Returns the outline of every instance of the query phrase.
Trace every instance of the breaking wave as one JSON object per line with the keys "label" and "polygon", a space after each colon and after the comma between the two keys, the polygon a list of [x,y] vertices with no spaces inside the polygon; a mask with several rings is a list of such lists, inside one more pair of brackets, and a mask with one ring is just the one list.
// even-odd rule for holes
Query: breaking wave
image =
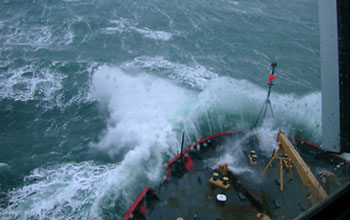
{"label": "breaking wave", "polygon": [[[1,211],[0,216],[5,219],[26,219],[30,218],[41,219],[53,218],[58,219],[75,219],[79,218],[98,219],[110,219],[121,218],[135,198],[145,185],[157,185],[165,176],[165,163],[179,152],[181,131],[186,131],[186,138],[185,145],[187,146],[211,134],[234,129],[249,129],[254,123],[261,106],[266,96],[265,90],[245,80],[239,80],[227,77],[219,77],[208,79],[202,89],[185,87],[176,80],[166,79],[144,71],[136,71],[132,68],[128,71],[126,67],[121,68],[106,66],[100,66],[95,72],[92,79],[91,95],[109,114],[108,124],[104,132],[102,132],[98,142],[90,144],[90,148],[106,153],[115,163],[111,164],[99,165],[93,162],[70,163],[36,169],[24,179],[24,185],[9,192],[7,207]],[[274,143],[279,127],[291,135],[299,134],[316,139],[320,136],[320,93],[314,93],[301,97],[290,95],[273,93],[271,97],[273,105],[275,117],[265,122],[256,132],[258,138],[267,143],[260,148],[269,156],[275,147]],[[236,166],[234,173],[251,172],[244,166]],[[236,157],[230,161],[224,156],[222,160],[229,161],[232,168],[240,162]],[[236,152],[239,159],[240,154]]]}
{"label": "breaking wave", "polygon": [[167,60],[160,56],[156,57],[147,57],[144,56],[140,57],[136,57],[133,61],[129,62],[123,63],[121,67],[127,69],[138,69],[144,71],[150,72],[150,71],[158,73],[162,75],[166,75],[168,77],[177,81],[185,84],[197,89],[204,89],[209,80],[217,78],[218,74],[206,69],[205,67],[198,64],[191,66],[178,63],[174,63]]}

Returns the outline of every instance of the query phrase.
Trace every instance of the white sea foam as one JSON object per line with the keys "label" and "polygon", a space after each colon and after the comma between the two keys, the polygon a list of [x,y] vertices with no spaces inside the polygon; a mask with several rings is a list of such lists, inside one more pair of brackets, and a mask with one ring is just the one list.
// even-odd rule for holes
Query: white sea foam
{"label": "white sea foam", "polygon": [[154,173],[158,172],[159,164],[148,164],[149,170],[145,166],[149,161],[147,149],[143,150],[138,149],[128,152],[125,160],[120,163],[116,164],[99,165],[89,161],[78,163],[71,163],[61,164],[46,168],[37,168],[24,178],[24,186],[14,189],[8,193],[8,204],[6,208],[0,207],[0,219],[6,219],[104,219],[104,211],[108,210],[112,213],[113,219],[121,219],[137,195],[145,186],[150,179],[155,178]]}
{"label": "white sea foam", "polygon": [[[91,148],[97,149],[107,153],[119,162],[109,165],[97,165],[92,162],[70,163],[47,168],[38,168],[25,178],[25,186],[12,190],[9,195],[10,202],[7,208],[0,210],[0,217],[4,219],[26,219],[30,218],[41,219],[102,219],[106,212],[115,213],[114,218],[121,218],[143,187],[148,184],[153,185],[158,184],[165,172],[163,160],[173,156],[178,152],[179,141],[183,123],[189,136],[195,135],[192,141],[207,135],[200,130],[208,124],[214,129],[208,132],[216,133],[225,130],[225,122],[233,126],[228,129],[241,129],[248,128],[254,120],[266,96],[266,91],[246,81],[223,77],[210,80],[206,87],[200,92],[184,88],[169,80],[144,73],[126,73],[115,67],[102,66],[94,73],[92,81],[92,96],[103,105],[107,107],[110,116],[106,131],[102,133],[99,142],[91,144]],[[277,134],[276,124],[288,128],[288,121],[297,122],[305,129],[318,129],[314,123],[319,121],[319,103],[320,95],[316,93],[301,97],[273,93],[271,99],[274,106],[275,119],[265,123],[256,133],[259,138],[264,144],[259,146],[268,156],[276,146],[274,142]],[[241,162],[242,154],[241,144],[237,143],[229,143],[232,149],[218,159],[222,162],[229,162],[231,171],[238,174],[246,173],[255,174]],[[229,123],[226,118],[221,116],[231,114],[240,116],[232,119],[239,123]],[[214,112],[218,117],[213,117],[207,112]],[[250,114],[254,114],[254,119],[248,119]]]}
{"label": "white sea foam", "polygon": [[64,35],[63,39],[62,39],[60,44],[68,45],[72,43],[75,36],[75,35],[72,30],[67,29]]}
{"label": "white sea foam", "polygon": [[221,164],[228,163],[229,167],[228,165],[229,170],[235,174],[252,173],[251,165],[250,167],[246,162],[246,155],[244,155],[242,147],[245,146],[239,141],[233,142],[235,143],[229,142],[225,143],[224,150],[225,153],[219,158],[218,159],[215,164],[212,168],[217,168],[218,164]]}
{"label": "white sea foam", "polygon": [[139,33],[143,35],[144,37],[149,38],[156,40],[158,40],[167,41],[171,39],[172,35],[171,33],[163,31],[151,30],[148,28],[134,28],[136,27],[132,28],[132,29]]}
{"label": "white sea foam", "polygon": [[104,66],[99,68],[93,78],[93,93],[96,98],[107,105],[111,117],[109,127],[99,143],[95,146],[109,152],[109,155],[118,154],[121,148],[128,148],[132,149],[136,147],[142,148],[144,147],[149,148],[156,144],[160,144],[159,149],[161,151],[167,148],[169,144],[168,141],[174,138],[173,124],[182,121],[181,108],[193,98],[193,92],[180,87],[168,80],[163,79],[148,75],[144,73],[136,74],[127,74],[117,68],[113,68]]}
{"label": "white sea foam", "polygon": [[[220,77],[210,81],[205,89],[199,93],[198,97],[189,112],[188,119],[185,123],[186,130],[192,133],[195,140],[199,140],[205,136],[223,131],[235,129],[250,129],[254,124],[260,109],[266,97],[266,90],[256,86],[248,81],[234,79],[226,77]],[[281,129],[288,135],[303,134],[307,137],[309,141],[320,141],[321,131],[320,93],[314,93],[301,97],[273,92],[271,96],[271,101],[273,104],[274,117],[265,119],[262,125],[252,132],[260,139],[257,146],[265,156],[270,157],[274,151],[278,148],[276,141],[278,130]],[[228,163],[230,171],[236,174],[242,174],[259,175],[247,165],[246,157],[243,153],[242,144],[240,141],[226,143],[221,147],[222,155],[215,159],[206,161],[207,166],[214,168],[219,164]]]}
{"label": "white sea foam", "polygon": [[110,176],[107,181],[106,185],[115,190],[106,190],[100,200],[102,204],[107,199],[113,197],[121,199],[128,205],[132,202],[131,198],[135,198],[136,193],[128,196],[124,194],[136,189],[140,190],[148,183],[159,183],[161,174],[165,172],[163,164],[164,155],[174,155],[178,152],[179,140],[176,130],[183,120],[185,106],[189,105],[194,96],[194,92],[190,90],[180,87],[169,80],[155,77],[144,73],[128,74],[119,69],[114,67],[102,66],[95,73],[93,77],[92,93],[97,100],[103,105],[107,106],[110,116],[108,126],[106,130],[102,135],[98,143],[91,144],[91,147],[107,153],[112,158],[122,158],[115,170],[117,178]]}
{"label": "white sea foam", "polygon": [[31,64],[18,68],[11,69],[4,75],[0,76],[0,98],[6,98],[10,99],[23,101],[34,100],[52,100],[56,94],[56,92],[62,89],[62,82],[65,76],[57,73],[53,73],[50,69],[44,68],[41,69],[35,66],[35,64]]}
{"label": "white sea foam", "polygon": [[117,20],[112,20],[109,22],[110,26],[104,28],[104,32],[108,34],[113,34],[117,32],[120,33],[127,32],[131,32],[133,31],[138,33],[142,35],[143,37],[153,39],[155,40],[166,41],[170,40],[172,38],[172,34],[168,32],[159,30],[153,30],[149,28],[145,27],[136,27],[137,23],[128,19],[122,18],[121,18]]}
{"label": "white sea foam", "polygon": [[191,87],[199,89],[203,89],[206,85],[209,80],[213,79],[218,77],[218,74],[215,73],[198,64],[191,66],[186,65],[178,63],[171,62],[159,56],[155,57],[150,57],[143,56],[139,57],[136,57],[133,61],[124,63],[121,68],[133,68],[140,69],[146,71],[152,71],[161,72],[161,74],[167,74],[167,76],[179,82],[184,83],[191,86]]}
{"label": "white sea foam", "polygon": [[[98,100],[106,105],[110,114],[109,125],[105,133],[101,136],[100,141],[92,146],[108,153],[112,158],[124,154],[123,158],[117,169],[121,178],[117,181],[112,178],[109,185],[118,185],[119,193],[130,191],[129,185],[135,183],[137,178],[146,177],[146,181],[155,182],[160,181],[160,177],[163,171],[163,153],[173,156],[178,152],[179,140],[178,134],[181,129],[186,129],[186,140],[197,141],[210,134],[233,129],[249,129],[253,124],[266,97],[266,90],[259,87],[245,80],[241,80],[225,77],[220,77],[210,80],[200,92],[182,88],[167,80],[143,73],[135,74],[127,74],[117,68],[103,66],[96,71],[93,81],[93,93]],[[302,97],[274,93],[270,96],[274,107],[274,118],[265,121],[262,127],[255,131],[261,143],[259,147],[268,157],[277,148],[276,141],[277,132],[280,127],[288,134],[293,135],[292,125],[306,131],[310,130],[316,134],[313,138],[317,138],[320,131],[320,93],[315,93]],[[228,155],[237,155],[230,160],[231,167],[236,167],[234,172],[238,173],[251,172],[247,167],[238,165],[242,156],[242,148],[238,151],[233,148],[233,152],[228,152]],[[172,66],[167,61],[160,66]],[[227,161],[227,155],[221,159]],[[153,63],[149,67],[154,68]],[[227,119],[226,115],[231,115]],[[111,192],[106,191],[106,195]]]}
{"label": "white sea foam", "polygon": [[33,26],[23,27],[19,26],[17,27],[13,27],[14,31],[11,35],[7,35],[5,44],[10,45],[25,45],[39,47],[44,47],[49,45],[53,43],[52,34],[50,28],[47,26]]}
{"label": "white sea foam", "polygon": [[[120,69],[108,67],[101,67],[94,76],[94,93],[99,100],[106,103],[111,114],[110,125],[98,144],[93,146],[109,153],[112,156],[124,151],[128,152],[124,158],[123,163],[128,163],[128,155],[139,158],[144,154],[149,157],[155,146],[159,152],[171,151],[176,152],[175,144],[168,144],[177,139],[173,130],[179,123],[184,123],[186,131],[198,141],[204,136],[229,129],[248,129],[253,125],[266,96],[266,90],[256,86],[245,80],[238,80],[226,77],[220,77],[210,80],[199,94],[179,87],[169,81],[145,74],[130,75],[123,73]],[[262,127],[256,131],[258,137],[263,143],[259,146],[268,156],[277,146],[275,142],[278,128],[283,128],[287,133],[296,122],[300,129],[311,130],[319,135],[320,111],[320,97],[318,93],[312,94],[302,97],[274,93],[271,97],[274,108],[275,118],[265,122]],[[170,62],[162,59],[156,59],[153,63],[148,60],[139,59],[132,63],[128,63],[124,67],[141,67],[146,70],[151,67],[153,71],[157,68],[174,68]],[[209,131],[203,133],[202,127],[209,126]],[[228,113],[238,117],[225,118]],[[246,172],[243,167],[239,172]],[[229,118],[235,122],[228,122]]]}
{"label": "white sea foam", "polygon": [[[186,124],[187,130],[199,135],[197,139],[201,138],[203,134],[202,127],[205,126],[207,130],[207,135],[229,129],[248,129],[253,126],[266,97],[266,90],[259,87],[245,80],[241,80],[225,77],[219,77],[208,82],[204,90],[200,92],[199,96],[189,112],[188,120]],[[264,125],[268,130],[276,135],[279,128],[282,129],[290,135],[300,134],[304,134],[312,141],[320,141],[321,133],[321,95],[319,92],[313,93],[300,97],[290,94],[279,94],[273,91],[270,98],[273,108],[274,117],[271,122]],[[202,126],[197,124],[202,122]]]}
{"label": "white sea foam", "polygon": [[111,20],[109,21],[110,25],[109,27],[104,28],[105,32],[106,33],[110,34],[114,34],[116,32],[123,33],[121,32],[127,31],[135,24],[130,21],[130,20],[122,18],[121,18],[117,20]]}
{"label": "white sea foam", "polygon": [[4,46],[27,46],[32,48],[36,50],[44,48],[57,48],[62,49],[62,46],[68,45],[72,43],[75,36],[74,32],[71,28],[71,26],[77,19],[75,18],[71,20],[65,21],[59,26],[54,26],[43,24],[29,25],[24,23],[18,22],[16,25],[10,26],[8,31],[2,36],[0,36],[4,41]]}
{"label": "white sea foam", "polygon": [[97,211],[92,208],[104,190],[106,177],[109,176],[115,167],[115,165],[97,165],[90,162],[85,162],[81,163],[71,163],[58,165],[48,168],[40,168],[33,170],[31,174],[24,178],[26,185],[20,188],[15,189],[9,193],[9,205],[4,209],[0,210],[0,218],[3,219],[98,219]]}
{"label": "white sea foam", "polygon": [[[22,219],[34,218],[39,219],[53,218],[58,219],[72,219],[81,218],[98,219],[105,214],[103,210],[113,209],[117,205],[121,211],[115,215],[121,217],[137,195],[146,184],[158,183],[165,171],[163,164],[164,154],[172,156],[178,152],[179,140],[178,133],[184,123],[187,133],[195,134],[195,139],[203,138],[203,134],[200,128],[208,124],[212,127],[211,133],[219,132],[225,129],[225,123],[233,126],[228,129],[240,129],[248,128],[255,121],[248,118],[250,114],[256,116],[266,96],[266,91],[244,80],[238,80],[226,77],[219,77],[208,81],[203,90],[199,92],[184,88],[169,80],[144,73],[126,73],[118,68],[103,66],[95,71],[92,81],[92,96],[108,109],[110,116],[107,129],[101,136],[99,142],[91,144],[91,147],[105,152],[120,162],[115,164],[99,166],[89,162],[64,164],[49,168],[38,168],[25,178],[26,185],[10,192],[10,205],[1,212],[2,218],[7,219],[17,218]],[[273,93],[271,99],[274,106],[275,119],[256,131],[258,138],[266,144],[259,146],[269,156],[275,147],[274,143],[277,134],[276,125],[289,126],[289,121],[295,121],[307,129],[317,129],[316,123],[319,119],[320,95],[316,93],[301,97]],[[221,161],[229,163],[232,171],[239,174],[252,172],[239,161],[242,156],[242,149],[237,150],[238,142],[232,152],[228,152],[222,156]],[[170,62],[161,59],[152,64],[144,61],[144,69],[157,67],[175,68]],[[230,124],[223,115],[231,114],[240,116],[233,119],[237,123]],[[207,112],[212,112],[218,116],[214,117]],[[159,65],[159,61],[165,62]]]}

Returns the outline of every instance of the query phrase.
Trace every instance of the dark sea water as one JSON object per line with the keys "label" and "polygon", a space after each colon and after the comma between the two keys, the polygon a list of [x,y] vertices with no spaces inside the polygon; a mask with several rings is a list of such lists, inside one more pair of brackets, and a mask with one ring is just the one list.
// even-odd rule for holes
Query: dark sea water
{"label": "dark sea water", "polygon": [[[120,219],[145,185],[156,185],[165,176],[165,163],[178,152],[182,131],[186,131],[186,145],[214,133],[234,129],[248,129],[253,125],[266,96],[268,76],[271,62],[276,61],[278,65],[276,71],[277,78],[271,95],[274,117],[259,130],[258,136],[269,143],[274,141],[279,127],[290,134],[321,145],[321,110],[318,8],[316,0],[194,0],[190,1],[140,0],[136,1],[110,0],[0,0],[0,219]],[[267,145],[266,150],[269,154],[271,149]]]}

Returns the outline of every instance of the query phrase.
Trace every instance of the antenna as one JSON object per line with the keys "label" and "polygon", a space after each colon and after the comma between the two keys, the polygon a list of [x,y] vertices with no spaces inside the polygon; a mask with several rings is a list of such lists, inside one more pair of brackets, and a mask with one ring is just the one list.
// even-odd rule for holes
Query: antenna
{"label": "antenna", "polygon": [[183,161],[183,150],[184,138],[185,132],[183,132],[182,137],[181,150],[181,161]]}
{"label": "antenna", "polygon": [[266,114],[269,108],[272,118],[273,116],[273,112],[271,102],[269,98],[270,98],[271,90],[273,85],[272,81],[278,77],[276,76],[274,76],[275,69],[278,63],[274,62],[270,64],[272,69],[270,76],[269,74],[268,92],[266,100],[264,102],[262,107],[260,111],[257,119],[253,128],[257,127],[259,121],[263,121],[265,119],[266,115]]}

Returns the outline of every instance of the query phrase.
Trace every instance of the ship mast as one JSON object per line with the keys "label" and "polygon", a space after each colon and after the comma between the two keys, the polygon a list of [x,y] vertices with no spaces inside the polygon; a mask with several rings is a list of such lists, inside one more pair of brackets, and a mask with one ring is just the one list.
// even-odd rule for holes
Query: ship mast
{"label": "ship mast", "polygon": [[183,162],[183,152],[184,138],[185,132],[183,132],[182,135],[181,149],[180,153],[181,157],[181,161]]}
{"label": "ship mast", "polygon": [[267,111],[269,110],[271,114],[272,118],[273,116],[273,112],[271,102],[269,98],[270,98],[271,90],[273,85],[272,81],[276,78],[278,77],[276,76],[274,76],[275,69],[278,63],[274,62],[270,64],[272,69],[270,76],[269,74],[268,92],[266,100],[264,102],[262,107],[260,111],[257,119],[253,127],[254,128],[258,126],[259,122],[264,120],[266,116]]}

